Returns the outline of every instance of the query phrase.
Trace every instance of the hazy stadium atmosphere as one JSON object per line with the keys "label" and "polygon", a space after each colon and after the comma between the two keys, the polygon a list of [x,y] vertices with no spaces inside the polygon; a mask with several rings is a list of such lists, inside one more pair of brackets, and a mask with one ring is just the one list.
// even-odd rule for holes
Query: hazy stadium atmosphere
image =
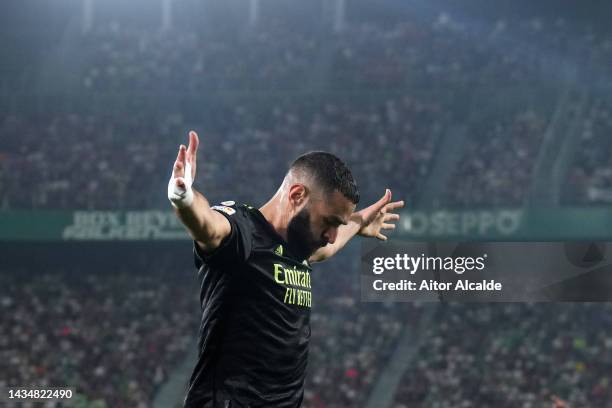
{"label": "hazy stadium atmosphere", "polygon": [[[195,360],[201,314],[192,242],[172,212],[165,192],[178,147],[194,128],[201,141],[195,185],[213,204],[229,199],[259,207],[274,194],[292,160],[311,149],[333,152],[349,165],[359,186],[363,204],[377,200],[387,188],[406,203],[399,226],[389,237],[410,240],[611,240],[612,221],[612,5],[603,1],[449,0],[137,0],[122,2],[115,0],[7,0],[0,7],[0,387],[71,387],[78,395],[70,402],[4,402],[6,407],[153,408],[180,407]],[[313,267],[312,329],[303,408],[552,407],[552,395],[564,399],[569,407],[612,407],[612,306],[605,303],[362,303],[359,278],[360,242],[357,238],[335,258]],[[499,225],[509,212],[523,221],[510,229]]]}

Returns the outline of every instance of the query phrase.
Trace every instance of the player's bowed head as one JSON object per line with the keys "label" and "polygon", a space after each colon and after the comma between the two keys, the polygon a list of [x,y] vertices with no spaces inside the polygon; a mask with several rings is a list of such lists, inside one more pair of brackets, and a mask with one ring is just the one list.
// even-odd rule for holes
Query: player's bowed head
{"label": "player's bowed head", "polygon": [[280,187],[270,201],[261,208],[262,212],[289,242],[300,246],[301,255],[313,262],[324,260],[332,256],[340,249],[356,234],[367,237],[375,237],[381,240],[388,239],[381,231],[395,228],[393,222],[399,220],[399,215],[391,212],[403,206],[403,201],[391,202],[392,195],[390,190],[386,190],[382,198],[370,206],[360,211],[354,212],[359,199],[357,186],[349,169],[338,157],[326,152],[311,152],[298,157],[291,166]]}

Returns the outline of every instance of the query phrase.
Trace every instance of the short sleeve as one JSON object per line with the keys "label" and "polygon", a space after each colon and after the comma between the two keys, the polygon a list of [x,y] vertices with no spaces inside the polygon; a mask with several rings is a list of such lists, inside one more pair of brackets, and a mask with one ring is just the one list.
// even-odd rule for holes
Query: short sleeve
{"label": "short sleeve", "polygon": [[213,265],[216,264],[234,264],[246,261],[250,255],[252,244],[253,226],[246,207],[235,205],[230,206],[226,205],[218,205],[210,207],[223,215],[230,222],[231,231],[229,235],[223,240],[218,248],[209,253],[204,252],[194,240],[194,260],[196,268],[199,269],[205,263]]}

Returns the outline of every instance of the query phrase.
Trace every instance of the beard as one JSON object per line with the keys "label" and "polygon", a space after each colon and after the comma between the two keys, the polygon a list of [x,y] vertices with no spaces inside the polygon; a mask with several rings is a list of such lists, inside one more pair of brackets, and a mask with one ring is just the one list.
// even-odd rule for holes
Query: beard
{"label": "beard", "polygon": [[317,250],[328,243],[323,239],[317,239],[312,232],[310,226],[310,211],[306,208],[304,208],[293,217],[289,223],[287,229],[287,241],[295,255],[302,259],[306,259]]}

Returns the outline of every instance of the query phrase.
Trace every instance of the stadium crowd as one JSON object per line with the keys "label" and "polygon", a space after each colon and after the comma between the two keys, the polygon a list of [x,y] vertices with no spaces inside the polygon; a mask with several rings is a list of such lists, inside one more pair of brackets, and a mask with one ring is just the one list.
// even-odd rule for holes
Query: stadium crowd
{"label": "stadium crowd", "polygon": [[203,39],[196,32],[177,30],[169,32],[134,28],[114,23],[98,26],[90,33],[82,38],[82,42],[75,52],[91,56],[82,68],[81,84],[86,90],[101,91],[135,91],[183,93],[199,93],[220,90],[240,90],[244,91],[278,89],[299,89],[303,84],[296,78],[308,78],[312,64],[316,59],[321,37],[290,28],[267,25],[265,30],[254,31],[245,36],[232,35],[224,31],[218,35],[213,32],[209,38]]}
{"label": "stadium crowd", "polygon": [[586,112],[578,130],[577,155],[569,171],[568,184],[565,198],[569,203],[592,204],[612,203],[612,137],[612,104],[609,100],[598,98],[590,102],[586,108]]}
{"label": "stadium crowd", "polygon": [[546,119],[532,111],[525,111],[508,120],[475,125],[472,129],[473,133],[468,136],[464,154],[448,181],[446,202],[450,202],[456,205],[469,207],[478,206],[519,207],[525,203],[536,162],[537,155],[547,124]]}
{"label": "stadium crowd", "polygon": [[[236,200],[252,203],[263,203],[283,177],[283,172],[294,158],[306,151],[319,149],[335,152],[351,165],[367,199],[373,199],[384,193],[384,186],[375,191],[379,179],[388,180],[388,187],[400,190],[408,186],[411,192],[428,172],[439,135],[440,106],[421,102],[407,96],[357,108],[345,103],[327,103],[321,111],[303,112],[291,105],[272,106],[258,118],[264,122],[251,128],[243,108],[228,109],[223,113],[231,127],[225,131],[202,127],[201,135],[203,150],[196,182],[211,199],[223,200],[230,196]],[[3,192],[0,209],[44,208],[61,209],[121,209],[164,208],[168,205],[159,186],[165,185],[179,144],[185,142],[187,128],[180,114],[160,117],[144,113],[117,117],[70,114],[43,118],[33,121],[15,116],[5,118],[0,131],[20,137],[9,138],[0,161],[0,184]],[[243,184],[239,189],[231,188],[235,180],[245,180],[257,175],[258,183]],[[392,165],[399,161],[408,173],[398,172]]]}
{"label": "stadium crowd", "polygon": [[[364,407],[371,390],[395,349],[401,334],[406,328],[415,332],[411,342],[424,339],[400,382],[393,406],[397,408],[474,406],[535,407],[549,403],[551,395],[560,395],[572,406],[608,406],[612,401],[609,374],[612,363],[612,341],[601,328],[610,323],[600,304],[493,304],[483,305],[445,304],[429,322],[422,319],[423,308],[436,305],[359,303],[356,270],[342,275],[332,264],[321,264],[315,278],[310,357],[304,406],[308,408]],[[157,391],[175,365],[195,343],[199,315],[194,274],[183,273],[168,277],[169,266],[152,258],[144,268],[125,268],[109,272],[77,270],[68,265],[34,275],[15,269],[4,269],[0,277],[3,289],[0,299],[0,354],[1,386],[73,386],[85,407],[149,407]]]}
{"label": "stadium crowd", "polygon": [[331,298],[316,309],[311,318],[312,332],[312,341],[309,353],[309,365],[304,404],[304,408],[324,408],[363,407],[371,390],[394,350],[405,323],[408,324],[406,315],[399,313],[400,309],[394,305],[386,306],[361,303],[354,297],[348,296]]}
{"label": "stadium crowd", "polygon": [[[309,354],[308,372],[305,390],[304,408],[328,408],[361,407],[365,406],[372,388],[389,361],[405,328],[415,329],[421,321],[422,308],[418,305],[403,303],[369,303],[360,301],[359,268],[359,255],[356,248],[349,247],[332,262],[316,264],[316,274],[320,278],[314,281],[313,291],[317,300],[313,305],[311,320],[312,333]],[[337,265],[344,265],[343,271],[338,271]]]}
{"label": "stadium crowd", "polygon": [[[175,266],[177,256],[188,256],[183,247],[180,252],[168,249],[163,256],[151,256],[151,249],[141,250],[140,261],[132,261],[118,268],[88,270],[71,262],[54,261],[54,267],[36,274],[26,273],[20,268],[2,268],[0,304],[0,387],[70,387],[75,389],[77,406],[92,408],[151,408],[156,393],[174,368],[188,352],[195,350],[199,317],[196,271],[179,271]],[[321,264],[313,278],[314,296],[311,320],[312,331],[307,389],[304,406],[312,408],[362,406],[374,382],[393,351],[404,326],[418,321],[419,309],[410,307],[410,313],[402,312],[396,305],[362,304],[358,301],[357,270],[341,275],[332,265]],[[355,257],[342,254],[343,261],[354,263]],[[45,407],[57,408],[63,405],[49,401]],[[29,407],[18,403],[6,407]]]}
{"label": "stadium crowd", "polygon": [[[75,399],[89,407],[145,408],[150,406],[155,393],[167,378],[169,372],[194,344],[198,319],[196,294],[193,286],[174,277],[168,278],[170,264],[163,265],[157,260],[142,271],[128,268],[103,272],[91,272],[58,263],[55,267],[32,274],[19,269],[1,270],[2,291],[0,295],[0,387],[70,387],[75,389]],[[5,401],[7,407],[21,407],[34,406],[32,401]],[[50,402],[45,406],[56,407],[57,402]]]}
{"label": "stadium crowd", "polygon": [[[189,126],[199,128],[209,139],[221,164],[210,164],[203,176],[223,182],[219,197],[233,193],[227,182],[255,174],[268,185],[245,190],[244,198],[252,202],[268,195],[290,158],[303,151],[317,148],[335,151],[355,167],[362,187],[369,188],[373,181],[385,180],[413,203],[431,169],[442,137],[454,123],[468,124],[468,145],[452,174],[443,197],[443,205],[520,205],[524,200],[551,109],[524,109],[519,113],[509,90],[507,106],[496,108],[492,114],[474,118],[467,114],[487,108],[487,97],[503,98],[508,89],[536,93],[557,87],[575,53],[582,53],[585,71],[599,72],[610,52],[609,41],[590,32],[578,37],[563,20],[518,22],[500,21],[472,29],[443,13],[431,21],[417,19],[393,26],[364,23],[350,24],[344,33],[324,35],[270,24],[244,35],[204,37],[194,33],[103,25],[82,36],[67,54],[80,56],[76,90],[80,95],[130,95],[130,109],[112,112],[108,107],[77,109],[64,113],[43,114],[5,113],[0,119],[0,185],[3,191],[1,208],[142,208],[162,205],[152,192],[167,177],[161,163],[168,163]],[[211,120],[196,119],[176,105],[162,113],[138,107],[140,99],[179,98],[202,94],[194,100],[214,107]],[[606,171],[606,163],[595,163],[587,182],[597,187]],[[605,128],[606,117],[595,113],[588,118],[594,128]],[[223,93],[238,92],[244,103],[224,102]],[[315,101],[308,101],[300,91],[322,89]],[[136,186],[147,194],[129,194]],[[573,180],[580,180],[580,168],[573,173]]]}
{"label": "stadium crowd", "polygon": [[405,372],[395,397],[394,408],[438,407],[535,407],[550,406],[552,394],[561,397],[572,407],[608,407],[612,401],[609,375],[612,363],[612,338],[600,329],[609,323],[608,306],[600,304],[487,304],[447,304],[422,335],[429,339],[420,349],[415,360]]}
{"label": "stadium crowd", "polygon": [[[410,205],[418,201],[445,136],[458,123],[466,126],[466,144],[444,187],[443,206],[519,206],[524,204],[555,97],[545,107],[524,107],[512,98],[515,93],[545,93],[573,75],[593,87],[605,80],[612,52],[610,39],[589,29],[579,32],[564,20],[501,21],[470,25],[443,13],[431,20],[418,18],[396,25],[350,23],[342,34],[320,33],[266,24],[246,35],[204,37],[195,32],[166,31],[111,25],[96,27],[62,52],[75,57],[75,90],[80,96],[117,95],[109,101],[132,98],[129,110],[103,106],[75,107],[67,112],[34,113],[14,111],[0,113],[0,210],[29,209],[131,209],[168,208],[165,187],[178,144],[185,142],[187,129],[199,130],[202,142],[196,185],[214,201],[233,200],[259,205],[273,193],[290,161],[304,151],[318,149],[335,152],[352,167],[366,203],[378,197],[388,186]],[[0,300],[0,373],[0,385],[73,385],[102,407],[149,407],[156,390],[196,337],[198,312],[192,282],[177,282],[149,269],[146,276],[127,270],[103,274],[51,271],[34,275],[2,269]],[[598,328],[610,322],[599,305],[489,305],[485,307],[449,305],[423,335],[430,338],[402,379],[395,401],[396,408],[464,406],[539,407],[557,393],[573,406],[605,406],[612,403],[608,376],[612,343]],[[312,314],[312,340],[305,406],[309,408],[361,407],[392,352],[404,325],[414,325],[420,318],[419,308],[360,304],[355,289],[347,292],[324,278]],[[612,202],[612,106],[599,98],[590,96],[569,178],[572,203]],[[145,99],[171,101],[165,112],[138,107]],[[506,102],[479,116],[471,112],[486,109],[494,96]],[[183,112],[183,98],[203,105],[193,113]],[[356,276],[346,275],[341,286],[357,281]]]}

